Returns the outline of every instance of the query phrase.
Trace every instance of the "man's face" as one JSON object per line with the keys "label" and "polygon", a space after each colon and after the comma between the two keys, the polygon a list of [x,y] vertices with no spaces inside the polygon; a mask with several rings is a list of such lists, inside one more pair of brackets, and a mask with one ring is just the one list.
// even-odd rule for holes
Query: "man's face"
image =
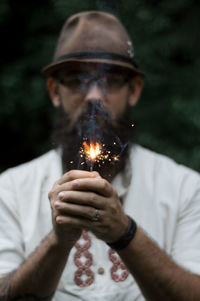
{"label": "man's face", "polygon": [[131,79],[128,73],[117,68],[100,64],[87,64],[74,68],[62,69],[56,73],[55,78],[53,79],[57,88],[55,97],[57,97],[57,105],[61,105],[70,118],[72,123],[75,123],[78,119],[88,102],[100,101],[102,106],[109,112],[113,119],[118,119],[122,116],[126,109],[128,104],[130,105],[134,105],[136,101],[137,95],[135,95],[135,88],[133,83],[134,79]]}
{"label": "man's face", "polygon": [[[97,170],[105,177],[111,177],[124,166],[125,154],[125,149],[131,139],[132,133],[127,113],[129,106],[134,105],[138,98],[141,90],[141,83],[140,79],[133,79],[135,86],[126,73],[119,72],[119,69],[109,68],[91,64],[80,68],[74,68],[69,71],[61,70],[56,74],[54,79],[49,79],[49,89],[51,98],[55,106],[60,107],[60,114],[57,125],[55,129],[53,142],[58,145],[61,145],[63,150],[63,159],[64,169],[68,170],[71,168],[81,168],[80,163],[80,155],[79,151],[85,137],[89,141],[95,139],[106,145],[106,147],[112,155],[120,155],[120,162],[113,164],[109,162],[105,162],[104,166],[95,166],[95,170]],[[72,161],[74,165],[67,164]]]}

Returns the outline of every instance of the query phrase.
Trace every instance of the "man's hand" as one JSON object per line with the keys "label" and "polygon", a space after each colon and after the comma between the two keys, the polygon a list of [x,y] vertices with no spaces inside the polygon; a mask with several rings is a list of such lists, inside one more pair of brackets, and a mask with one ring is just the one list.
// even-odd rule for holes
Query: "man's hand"
{"label": "man's hand", "polygon": [[[82,229],[80,226],[69,222],[67,223],[63,223],[61,222],[62,216],[56,205],[61,199],[61,193],[65,192],[66,191],[73,190],[72,184],[74,179],[85,177],[89,178],[93,178],[98,176],[98,173],[94,172],[83,172],[76,170],[65,173],[57,182],[56,182],[51,190],[48,195],[51,204],[52,212],[52,219],[55,235],[59,242],[66,243],[70,243],[71,241],[72,245],[79,237],[81,235]],[[69,218],[70,220],[70,215]]]}
{"label": "man's hand", "polygon": [[[117,241],[124,233],[128,225],[128,219],[123,211],[120,200],[116,192],[113,188],[111,184],[104,179],[100,177],[98,173],[84,171],[74,170],[67,173],[57,182],[55,184],[52,190],[49,194],[53,213],[53,220],[54,228],[58,236],[63,236],[76,241],[79,237],[83,228],[94,233],[99,238],[110,243]],[[92,220],[95,214],[97,208],[100,215],[98,222]]]}

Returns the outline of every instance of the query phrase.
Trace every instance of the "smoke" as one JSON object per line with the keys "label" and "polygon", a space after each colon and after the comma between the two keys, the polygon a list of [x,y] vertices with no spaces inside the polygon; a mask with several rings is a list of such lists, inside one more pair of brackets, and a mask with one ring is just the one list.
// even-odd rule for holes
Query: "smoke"
{"label": "smoke", "polygon": [[128,116],[129,110],[129,106],[120,119],[115,120],[103,106],[101,100],[97,101],[91,101],[85,104],[81,114],[78,116],[76,121],[72,123],[70,116],[66,113],[62,107],[59,110],[59,116],[53,134],[53,142],[55,146],[61,146],[63,150],[63,170],[64,172],[71,169],[75,169],[90,170],[91,165],[83,151],[83,144],[84,140],[87,144],[99,142],[102,146],[100,159],[93,162],[93,169],[99,172],[103,177],[107,178],[112,177],[125,166],[125,162],[128,156],[127,156],[130,142],[134,140],[134,130],[131,126],[130,120]]}
{"label": "smoke", "polygon": [[[106,111],[102,105],[100,100],[98,101],[94,101],[87,104],[86,110],[81,117],[77,123],[77,131],[80,141],[87,141],[88,144],[94,143],[101,143],[104,149],[102,160],[108,160],[114,157],[119,157],[127,146],[128,142],[123,142],[119,135],[117,128],[117,122],[111,118],[110,114]],[[120,136],[123,137],[123,136],[120,132]],[[110,153],[111,155],[106,156]],[[80,160],[81,163],[84,162]]]}
{"label": "smoke", "polygon": [[[102,103],[99,99],[99,101],[93,101],[88,103],[82,115],[76,124],[77,134],[79,138],[80,143],[80,147],[77,156],[77,168],[80,169],[84,168],[88,170],[91,165],[93,166],[94,170],[102,170],[105,165],[107,170],[113,165],[118,165],[124,152],[128,148],[127,129],[130,125],[124,124],[125,119],[119,121],[114,120],[109,113],[105,109],[102,105]],[[83,146],[83,142],[85,142],[89,145],[98,143],[101,147],[101,155],[94,162],[88,159],[84,151]]]}

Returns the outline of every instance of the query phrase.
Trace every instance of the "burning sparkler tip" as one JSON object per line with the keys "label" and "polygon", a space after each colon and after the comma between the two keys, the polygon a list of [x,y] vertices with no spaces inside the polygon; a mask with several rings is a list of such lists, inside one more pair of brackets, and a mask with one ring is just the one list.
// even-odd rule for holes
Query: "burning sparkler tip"
{"label": "burning sparkler tip", "polygon": [[94,143],[92,142],[88,145],[84,140],[83,144],[84,150],[86,156],[89,161],[95,161],[96,159],[96,162],[101,154],[101,145],[98,143]]}

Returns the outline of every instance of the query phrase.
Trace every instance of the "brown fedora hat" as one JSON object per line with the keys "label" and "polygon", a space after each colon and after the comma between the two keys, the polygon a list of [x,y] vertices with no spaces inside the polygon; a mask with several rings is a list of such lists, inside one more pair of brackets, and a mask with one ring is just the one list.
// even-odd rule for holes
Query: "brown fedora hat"
{"label": "brown fedora hat", "polygon": [[88,11],[73,15],[63,25],[59,38],[52,63],[51,63],[42,69],[42,73],[46,76],[51,76],[56,71],[61,68],[67,68],[68,64],[73,65],[84,63],[102,63],[124,68],[136,74],[144,75],[143,71],[140,71],[136,62],[135,62],[132,44],[130,39],[125,29],[118,19],[111,14],[99,11]]}

